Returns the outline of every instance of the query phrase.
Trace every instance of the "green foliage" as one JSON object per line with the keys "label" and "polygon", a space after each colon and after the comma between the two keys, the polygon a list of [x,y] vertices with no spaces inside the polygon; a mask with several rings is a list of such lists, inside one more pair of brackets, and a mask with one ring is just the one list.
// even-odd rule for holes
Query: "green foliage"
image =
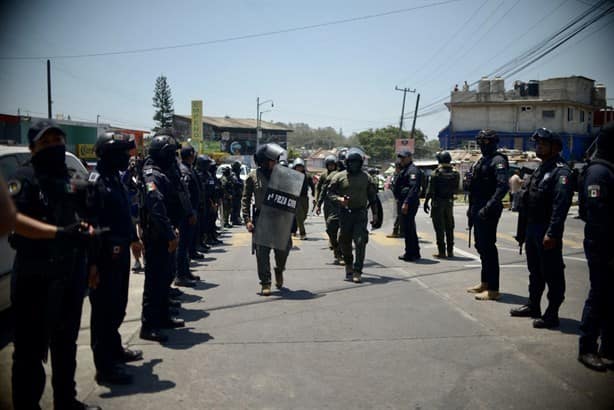
{"label": "green foliage", "polygon": [[315,129],[304,123],[288,123],[290,124],[277,123],[277,124],[291,129],[294,131],[288,134],[288,147],[294,147],[298,148],[303,147],[307,149],[315,149],[320,148],[329,149],[346,144],[345,140],[341,133],[330,127],[319,128]]}
{"label": "green foliage", "polygon": [[[395,157],[395,142],[399,137],[399,127],[389,126],[388,127],[363,131],[352,137],[358,141],[356,141],[372,159],[373,162],[383,162],[394,161]],[[414,134],[415,138],[414,151],[414,155],[415,159],[430,158],[439,150],[439,144],[438,140],[427,141],[426,137],[421,130],[416,129]],[[410,138],[410,131],[403,131],[400,138]],[[355,145],[355,140],[353,144],[348,144],[348,146]]]}
{"label": "green foliage", "polygon": [[153,131],[155,131],[161,128],[170,127],[172,126],[172,121],[174,112],[173,101],[171,94],[171,90],[166,78],[164,75],[160,75],[156,80],[153,101],[153,106],[156,110],[155,114],[153,118],[156,122],[156,126]]}

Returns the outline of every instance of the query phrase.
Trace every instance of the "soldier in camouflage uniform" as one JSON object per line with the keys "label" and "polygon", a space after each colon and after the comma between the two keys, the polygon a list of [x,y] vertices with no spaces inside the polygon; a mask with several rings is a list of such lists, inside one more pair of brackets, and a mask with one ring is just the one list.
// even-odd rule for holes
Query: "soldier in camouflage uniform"
{"label": "soldier in camouflage uniform", "polygon": [[[329,187],[329,196],[332,201],[340,205],[340,228],[339,243],[345,263],[346,279],[351,279],[356,283],[360,283],[365,255],[365,250],[368,239],[367,223],[368,219],[368,212],[367,207],[375,203],[377,190],[368,174],[361,170],[364,159],[364,152],[357,148],[351,148],[348,152],[346,158],[346,170],[336,173],[331,179]],[[352,254],[352,242],[354,243],[356,254],[355,261]],[[377,212],[373,211],[374,219],[376,218]],[[377,224],[375,220],[371,224]]]}
{"label": "soldier in camouflage uniform", "polygon": [[342,261],[342,256],[340,251],[338,239],[339,229],[339,205],[331,200],[328,194],[328,186],[332,178],[337,172],[336,156],[330,155],[325,158],[326,171],[320,177],[316,189],[316,214],[320,216],[323,204],[324,216],[326,223],[326,232],[329,238],[329,244],[334,254],[335,264],[340,264]]}
{"label": "soldier in camouflage uniform", "polygon": [[309,209],[309,204],[308,193],[310,189],[313,197],[315,197],[315,187],[311,175],[306,172],[305,162],[300,158],[295,159],[293,164],[295,170],[304,174],[305,176],[298,203],[296,214],[296,221],[300,237],[300,239],[306,239],[305,221],[308,215]]}
{"label": "soldier in camouflage uniform", "polygon": [[432,174],[428,187],[424,205],[424,211],[428,214],[431,209],[428,204],[432,199],[432,209],[431,216],[436,236],[438,252],[439,253],[432,255],[437,258],[445,258],[447,248],[447,257],[453,257],[454,239],[454,218],[453,213],[454,195],[459,186],[460,178],[459,174],[451,165],[451,157],[448,152],[444,151],[437,154],[437,159],[440,165]]}

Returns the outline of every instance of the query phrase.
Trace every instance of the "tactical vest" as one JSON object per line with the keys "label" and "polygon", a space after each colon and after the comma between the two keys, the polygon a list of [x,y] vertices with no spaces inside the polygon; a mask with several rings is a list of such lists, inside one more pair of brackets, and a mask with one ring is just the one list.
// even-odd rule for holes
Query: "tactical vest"
{"label": "tactical vest", "polygon": [[473,199],[479,199],[486,200],[492,197],[497,188],[497,180],[495,171],[492,166],[492,160],[497,156],[501,156],[507,164],[508,161],[506,156],[499,152],[495,152],[492,156],[480,158],[477,163],[475,163],[471,170],[472,177],[471,178],[471,189],[470,191]]}
{"label": "tactical vest", "polygon": [[441,200],[449,200],[453,198],[455,193],[457,189],[458,174],[450,168],[443,168],[441,169],[437,169],[432,179],[432,183],[434,184],[434,198]]}
{"label": "tactical vest", "polygon": [[547,165],[547,168],[539,168],[532,175],[528,185],[526,200],[528,221],[530,223],[549,223],[552,213],[553,194],[555,185],[559,179],[558,170],[567,167],[566,164],[559,166],[561,163],[558,159]]}

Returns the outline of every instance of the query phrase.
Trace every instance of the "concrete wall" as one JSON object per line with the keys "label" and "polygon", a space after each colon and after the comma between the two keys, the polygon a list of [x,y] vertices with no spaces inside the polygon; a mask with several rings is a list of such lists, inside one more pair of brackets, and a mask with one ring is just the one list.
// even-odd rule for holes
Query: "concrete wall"
{"label": "concrete wall", "polygon": [[[451,120],[454,132],[490,128],[501,131],[512,132],[529,132],[541,127],[545,127],[557,132],[561,132],[573,134],[589,134],[589,125],[592,121],[592,113],[581,106],[569,104],[556,104],[535,101],[519,104],[465,105],[452,107]],[[544,117],[543,111],[554,111],[554,118]],[[572,109],[572,119],[568,121],[568,109]],[[584,112],[584,121],[581,121],[581,112]]]}

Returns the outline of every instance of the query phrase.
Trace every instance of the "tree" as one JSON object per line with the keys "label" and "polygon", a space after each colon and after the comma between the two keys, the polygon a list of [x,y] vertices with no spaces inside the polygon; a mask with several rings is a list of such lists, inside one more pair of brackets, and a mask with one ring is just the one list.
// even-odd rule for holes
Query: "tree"
{"label": "tree", "polygon": [[166,78],[164,75],[160,75],[156,80],[153,101],[153,106],[156,110],[155,114],[153,118],[156,122],[156,126],[154,129],[155,132],[161,128],[171,127],[174,113],[173,102],[171,94],[171,90]]}
{"label": "tree", "polygon": [[[387,162],[395,159],[395,142],[399,135],[399,127],[389,126],[388,127],[379,129],[363,131],[352,137],[352,140],[357,140],[358,143],[372,159],[375,162]],[[428,140],[421,130],[416,129],[414,135],[415,139],[414,146],[414,158],[418,159],[425,158],[432,158],[439,149],[439,144],[438,140]],[[410,133],[407,131],[402,131],[401,138],[410,138]]]}

